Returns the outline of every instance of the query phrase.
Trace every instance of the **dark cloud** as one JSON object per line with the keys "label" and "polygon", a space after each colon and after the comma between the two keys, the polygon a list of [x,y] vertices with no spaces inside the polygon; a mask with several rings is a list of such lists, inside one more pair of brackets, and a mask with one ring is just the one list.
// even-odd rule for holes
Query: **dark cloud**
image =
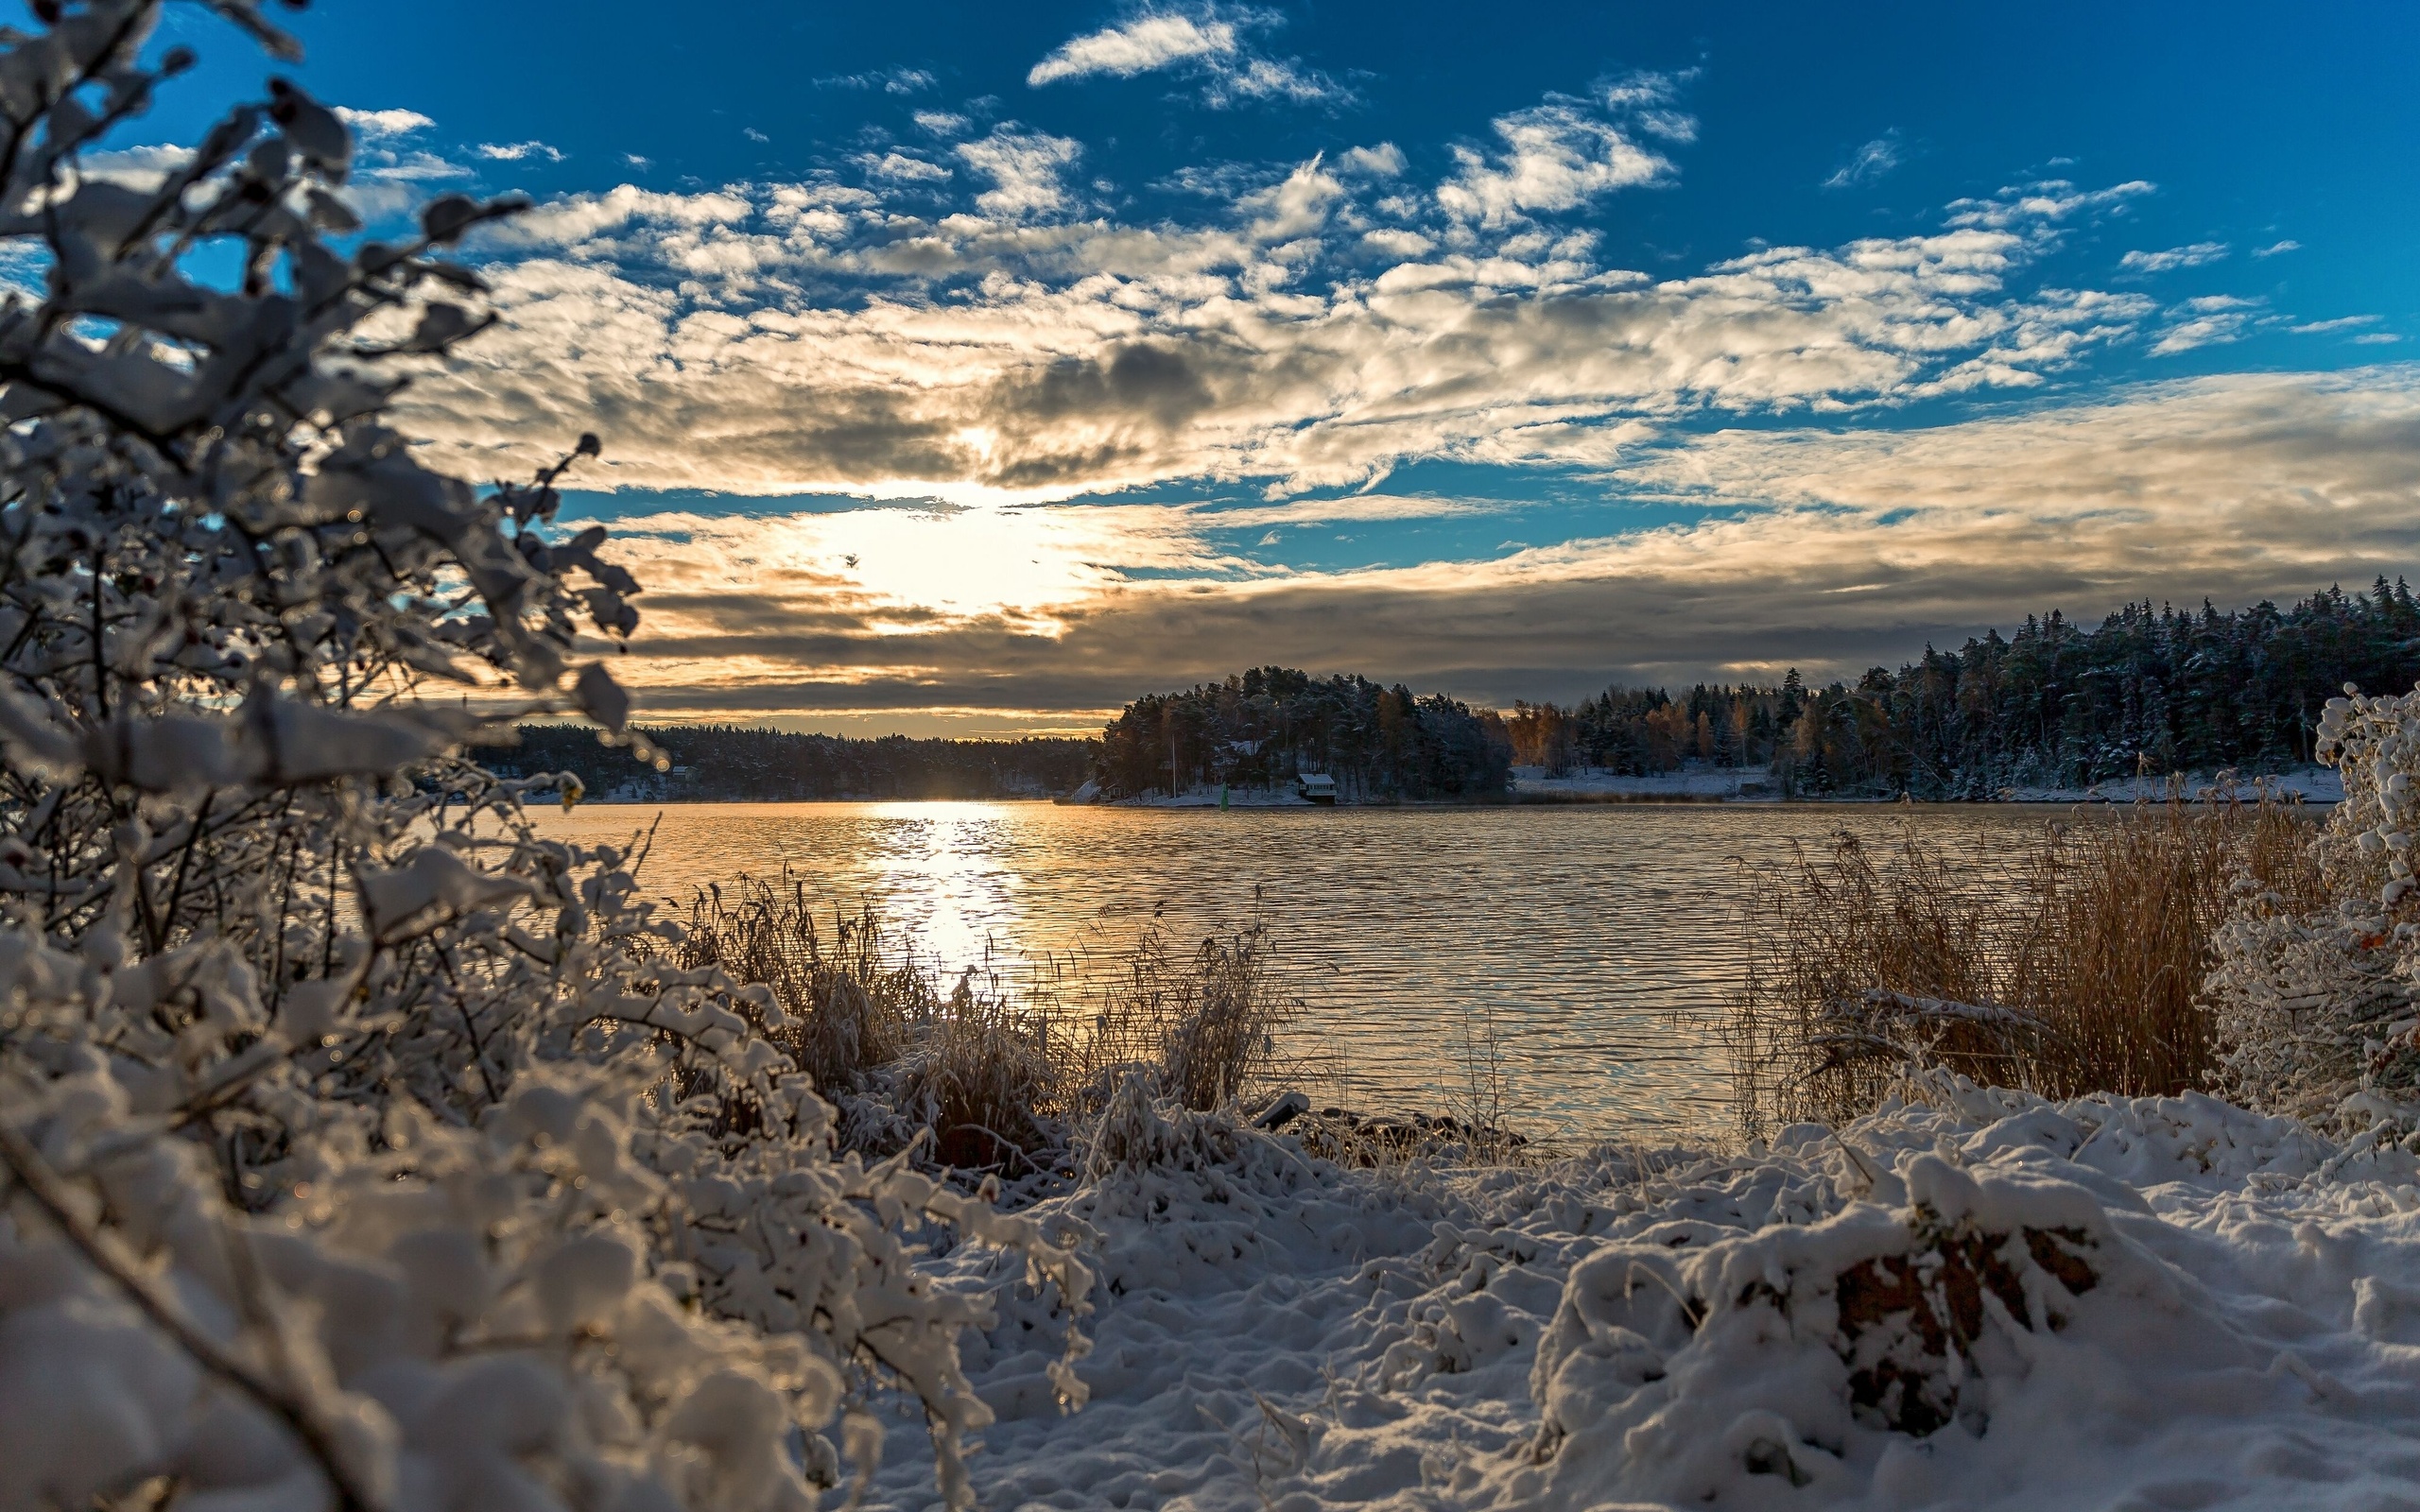
{"label": "dark cloud", "polygon": [[[1151,507],[970,511],[921,521],[922,537],[890,545],[905,585],[933,575],[933,599],[873,583],[793,589],[738,573],[721,592],[657,594],[635,649],[644,705],[666,713],[982,709],[1041,724],[1267,662],[1401,679],[1485,703],[1582,696],[1611,682],[1772,681],[1786,668],[1850,677],[2051,609],[2090,616],[2133,600],[2239,605],[2403,572],[2420,550],[2420,369],[2384,369],[2348,375],[2211,380],[2143,389],[2119,402],[1900,433],[1727,432],[1664,448],[1617,481],[1738,507],[1695,524],[1517,552],[1502,559],[1239,580],[1212,575],[1196,531],[1216,517]],[[872,528],[866,515],[686,524],[684,556],[644,552],[679,576],[682,561],[744,562],[778,557],[773,533]],[[1163,563],[1148,580],[1051,568],[1024,589],[985,565],[1052,554],[1066,562],[1150,559]],[[954,590],[940,560],[955,531],[985,531]],[[992,602],[942,601],[990,591]]]}

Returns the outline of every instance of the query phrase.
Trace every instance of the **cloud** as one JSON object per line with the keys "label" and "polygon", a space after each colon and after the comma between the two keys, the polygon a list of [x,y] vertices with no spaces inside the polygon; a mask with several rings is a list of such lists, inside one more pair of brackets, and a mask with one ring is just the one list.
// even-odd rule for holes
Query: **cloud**
{"label": "cloud", "polygon": [[1257,568],[1215,543],[1211,532],[1427,509],[1421,498],[1305,502],[1261,510],[1080,505],[999,510],[873,509],[777,516],[655,516],[621,547],[650,585],[630,670],[647,710],[692,715],[864,710],[971,709],[1063,727],[1136,696],[1265,662],[1362,672],[1488,702],[1585,696],[1612,681],[1776,680],[1788,665],[1823,679],[1900,660],[2051,608],[2090,615],[2130,600],[2248,603],[2405,570],[2420,540],[2420,366],[2337,373],[2239,376],[2136,387],[2108,400],[1910,431],[1731,430],[1659,442],[1607,478],[1613,493],[1700,507],[1697,523],[1529,546],[1501,558],[1326,574]]}
{"label": "cloud", "polygon": [[761,144],[769,143],[770,139],[769,135],[754,127],[744,127],[742,135],[751,142]]}
{"label": "cloud", "polygon": [[1283,17],[1268,10],[1207,9],[1192,10],[1145,9],[1128,21],[1067,40],[1032,66],[1026,78],[1029,88],[1101,77],[1126,78],[1174,68],[1202,79],[1204,102],[1218,108],[1240,99],[1281,99],[1304,103],[1341,100],[1349,94],[1333,80],[1295,60],[1276,60],[1253,53],[1245,43],[1245,33],[1282,25]]}
{"label": "cloud", "polygon": [[1402,151],[1392,142],[1382,142],[1374,147],[1357,146],[1347,150],[1339,157],[1339,167],[1345,171],[1375,178],[1392,178],[1402,174],[1407,166],[1407,161]]}
{"label": "cloud", "polygon": [[155,191],[171,173],[182,168],[193,161],[193,149],[182,146],[143,145],[116,149],[84,152],[78,161],[82,172],[95,179],[124,184],[147,192]]}
{"label": "cloud", "polygon": [[958,144],[953,152],[975,171],[990,179],[995,187],[977,197],[977,206],[988,215],[1014,220],[1053,214],[1068,207],[1069,198],[1061,175],[1080,157],[1080,146],[1076,141],[1003,124],[979,140]]}
{"label": "cloud", "polygon": [[1400,228],[1376,228],[1362,233],[1362,244],[1377,254],[1405,263],[1420,258],[1433,249],[1436,244],[1432,238],[1419,232]]}
{"label": "cloud", "polygon": [[1437,201],[1454,219],[1496,228],[1538,212],[1565,212],[1618,189],[1669,183],[1676,171],[1668,159],[1637,141],[1642,132],[1682,143],[1694,139],[1695,121],[1669,109],[1678,81],[1665,76],[1636,76],[1582,99],[1552,94],[1541,105],[1497,117],[1491,125],[1502,146],[1494,153],[1464,146],[1456,148],[1457,172],[1437,190]]}
{"label": "cloud", "polygon": [[1394,495],[1379,493],[1357,493],[1338,497],[1300,500],[1260,507],[1201,507],[1192,516],[1203,527],[1237,529],[1356,522],[1385,522],[1457,518],[1502,512],[1520,506],[1514,501],[1448,498],[1433,495]]}
{"label": "cloud", "polygon": [[2203,242],[2156,251],[2130,250],[2122,255],[2119,266],[2129,271],[2152,274],[2208,265],[2224,259],[2231,250],[2227,243]]}
{"label": "cloud", "polygon": [[2289,328],[2294,334],[2322,334],[2346,331],[2376,322],[2381,318],[2374,314],[2343,317],[2294,325]]}
{"label": "cloud", "polygon": [[378,144],[432,128],[435,122],[424,114],[408,109],[359,110],[337,106],[334,112],[365,143]]}
{"label": "cloud", "polygon": [[2002,230],[2020,224],[2054,226],[2082,215],[2096,213],[2125,215],[2134,199],[2155,192],[2157,186],[2146,180],[2130,180],[2098,190],[2080,191],[2069,180],[2054,180],[2003,188],[1996,196],[1980,198],[1963,198],[1950,202],[1947,223],[1951,228]]}
{"label": "cloud", "polygon": [[1133,21],[1070,39],[1034,65],[1027,76],[1029,87],[1101,75],[1129,77],[1181,62],[1235,56],[1240,49],[1236,26],[1228,22],[1172,13],[1146,13]]}
{"label": "cloud", "polygon": [[903,67],[820,77],[813,80],[815,87],[880,92],[896,95],[908,95],[937,87],[938,77],[929,70]]}
{"label": "cloud", "polygon": [[942,111],[922,110],[915,112],[912,118],[920,129],[938,137],[950,137],[963,132],[969,125],[969,118],[962,114]]}
{"label": "cloud", "polygon": [[652,165],[652,160],[647,156],[626,152],[621,155],[621,160],[627,166],[643,171]]}
{"label": "cloud", "polygon": [[1893,129],[1883,136],[1867,142],[1824,181],[1823,188],[1842,189],[1873,181],[1890,173],[1902,163],[1898,131]]}
{"label": "cloud", "polygon": [[2208,296],[2190,300],[2167,311],[2168,324],[2161,330],[2151,350],[2152,355],[2170,355],[2212,345],[2229,343],[2242,338],[2265,301],[2228,296]]}
{"label": "cloud", "polygon": [[2402,337],[2396,334],[2378,332],[2357,335],[2353,339],[2356,344],[2376,345],[2393,344],[2400,341]]}
{"label": "cloud", "polygon": [[855,161],[872,177],[902,181],[943,181],[951,177],[951,170],[929,161],[892,150],[878,155],[871,153],[860,154]]}
{"label": "cloud", "polygon": [[2286,239],[2254,250],[2251,255],[2256,259],[2262,259],[2300,249],[2302,244],[2295,240]]}
{"label": "cloud", "polygon": [[825,490],[1003,504],[1197,478],[1288,493],[1365,484],[1414,460],[1544,468],[1612,467],[1673,421],[1718,415],[1855,415],[1941,396],[2032,388],[2142,328],[2157,308],[2139,295],[2028,285],[2049,232],[2012,212],[1996,231],[1974,227],[1828,248],[1775,247],[1662,281],[1599,262],[1591,236],[1527,225],[1370,225],[1353,184],[1313,160],[1185,225],[1066,219],[1075,143],[1009,126],[955,148],[962,179],[897,192],[808,180],[667,195],[632,187],[555,199],[487,234],[504,322],[406,393],[406,418],[458,470],[482,477],[519,471],[586,429],[609,438],[612,487],[700,487],[759,494]]}
{"label": "cloud", "polygon": [[542,142],[531,140],[511,144],[481,143],[472,148],[475,156],[490,161],[517,162],[540,157],[549,163],[562,163],[566,155],[559,149]]}

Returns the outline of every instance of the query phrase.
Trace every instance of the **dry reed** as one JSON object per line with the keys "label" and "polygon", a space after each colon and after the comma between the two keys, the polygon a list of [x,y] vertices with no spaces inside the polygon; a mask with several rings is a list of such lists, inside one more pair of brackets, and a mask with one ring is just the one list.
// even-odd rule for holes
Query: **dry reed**
{"label": "dry reed", "polygon": [[2216,1059],[2209,1015],[2198,1000],[2217,930],[2240,889],[2316,899],[2320,883],[2307,854],[2308,826],[2292,805],[2268,800],[2192,808],[2171,803],[2049,825],[2013,853],[1955,854],[1910,831],[1883,849],[1841,831],[1825,851],[1754,876],[1746,913],[1750,966],[1729,1031],[1742,1114],[1753,1135],[1776,1121],[1845,1122],[1901,1088],[1911,1066],[1942,1066],[1977,1080],[2058,1095],[2171,1093],[2205,1085]]}
{"label": "dry reed", "polygon": [[1052,957],[1026,974],[1022,999],[1012,999],[994,971],[968,970],[949,990],[871,911],[819,921],[803,881],[786,875],[778,885],[748,879],[698,893],[677,957],[684,968],[717,964],[739,981],[769,987],[788,1022],[761,1031],[842,1108],[841,1142],[873,1154],[899,1150],[928,1128],[932,1160],[960,1171],[996,1170],[1011,1177],[1041,1169],[1077,1121],[1094,1119],[1118,1086],[1137,1073],[1154,1095],[1201,1112],[1230,1107],[1254,1091],[1276,1061],[1278,1031],[1300,1006],[1278,989],[1269,931],[1262,922],[1182,951],[1157,922],[1147,922],[1109,971],[1101,962]]}
{"label": "dry reed", "polygon": [[1158,1092],[1186,1108],[1206,1112],[1236,1101],[1253,1089],[1256,1076],[1275,1062],[1277,1032],[1301,1007],[1280,990],[1272,968],[1272,944],[1267,924],[1256,921],[1225,936],[1210,936],[1190,951],[1182,951],[1159,923],[1147,923],[1126,954],[1120,973],[1089,992],[1091,1034],[1068,1043],[1076,1083],[1086,1102],[1097,1105],[1132,1067],[1151,1067]]}
{"label": "dry reed", "polygon": [[835,917],[828,938],[820,926],[802,882],[785,876],[780,886],[742,876],[727,896],[719,884],[697,894],[677,956],[683,968],[719,966],[737,981],[770,987],[788,1018],[787,1025],[765,1032],[826,1093],[864,1091],[873,1072],[899,1059],[908,1050],[910,1025],[937,1016],[944,999],[912,956],[891,950],[878,918],[868,908],[856,918]]}

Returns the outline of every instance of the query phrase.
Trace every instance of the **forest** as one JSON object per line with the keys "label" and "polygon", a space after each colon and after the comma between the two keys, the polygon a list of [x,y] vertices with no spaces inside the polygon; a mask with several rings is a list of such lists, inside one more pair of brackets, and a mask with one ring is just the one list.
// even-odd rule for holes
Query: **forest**
{"label": "forest", "polygon": [[2087,628],[2056,612],[2031,617],[2007,638],[1995,629],[1949,653],[1932,648],[1895,671],[1876,666],[1855,681],[1808,688],[1792,670],[1778,687],[1699,685],[1680,694],[1616,686],[1573,706],[1518,703],[1503,722],[1516,760],[1559,774],[1583,767],[1636,775],[1676,770],[1692,759],[1719,766],[1770,766],[1783,793],[1795,796],[1907,794],[1921,799],[1986,799],[2012,785],[2075,787],[2119,778],[2229,768],[2265,772],[2311,761],[2313,727],[2325,702],[2350,683],[2373,695],[2410,689],[2420,677],[2420,605],[2406,583],[2379,578],[2368,593],[2321,592],[2282,610],[2268,602],[2238,611],[2132,604]]}
{"label": "forest", "polygon": [[1698,765],[1767,768],[1782,795],[1984,799],[2011,786],[2066,787],[2173,772],[2271,771],[2309,762],[2319,711],[2349,682],[2371,694],[2408,689],[2420,679],[2420,604],[2405,582],[2380,579],[2367,592],[2324,591],[2283,610],[2266,602],[2239,611],[2132,604],[2088,627],[2054,610],[1899,666],[1811,687],[1793,669],[1776,686],[1700,684],[1680,692],[1616,685],[1572,704],[1516,702],[1508,713],[1361,678],[1263,666],[1184,691],[1146,695],[1124,708],[1097,740],[857,739],[715,725],[648,727],[641,733],[669,764],[665,771],[571,725],[522,726],[517,744],[484,753],[501,775],[576,771],[596,794],[643,799],[1015,799],[1063,795],[1093,780],[1105,799],[1143,797],[1210,784],[1282,787],[1300,770],[1330,772],[1346,802],[1481,800],[1507,795],[1515,764],[1561,776],[1587,770],[1642,777]]}
{"label": "forest", "polygon": [[1514,750],[1501,717],[1438,695],[1419,696],[1401,684],[1390,688],[1351,674],[1320,679],[1299,671],[1264,666],[1184,692],[1147,696],[1129,705],[1105,730],[1095,772],[1104,796],[1115,799],[1215,783],[1265,787],[1290,782],[1298,769],[1333,774],[1344,802],[1497,798],[1509,790]]}
{"label": "forest", "polygon": [[717,725],[648,727],[637,733],[667,762],[666,771],[637,758],[630,747],[600,746],[592,730],[565,724],[521,726],[514,745],[482,749],[480,760],[501,775],[516,778],[563,770],[577,773],[596,797],[639,800],[784,801],[832,799],[992,799],[1055,796],[1081,784],[1091,770],[1093,741],[1031,737],[1015,741],[959,741],[892,736],[860,739]]}

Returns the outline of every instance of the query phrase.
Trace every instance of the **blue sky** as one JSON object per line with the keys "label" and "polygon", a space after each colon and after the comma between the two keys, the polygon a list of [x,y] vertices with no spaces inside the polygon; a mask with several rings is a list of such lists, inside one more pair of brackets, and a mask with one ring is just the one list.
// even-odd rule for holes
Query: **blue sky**
{"label": "blue sky", "polygon": [[[362,205],[377,216],[443,188],[528,191],[539,209],[471,251],[494,273],[505,323],[414,390],[404,417],[453,466],[492,476],[592,428],[608,451],[578,509],[614,524],[651,593],[631,675],[651,713],[840,730],[990,733],[1085,728],[1132,694],[1270,661],[1409,680],[1486,702],[1582,696],[1608,683],[1853,672],[2050,607],[2095,614],[2134,597],[2243,602],[2407,569],[2420,515],[2420,374],[2414,371],[2420,13],[2409,7],[1418,6],[720,6],[691,23],[653,6],[435,3],[402,26],[372,8],[326,6],[300,18],[308,89],[362,113]],[[266,72],[256,55],[197,15],[177,22],[206,60],[123,145],[190,141],[208,105]]]}

